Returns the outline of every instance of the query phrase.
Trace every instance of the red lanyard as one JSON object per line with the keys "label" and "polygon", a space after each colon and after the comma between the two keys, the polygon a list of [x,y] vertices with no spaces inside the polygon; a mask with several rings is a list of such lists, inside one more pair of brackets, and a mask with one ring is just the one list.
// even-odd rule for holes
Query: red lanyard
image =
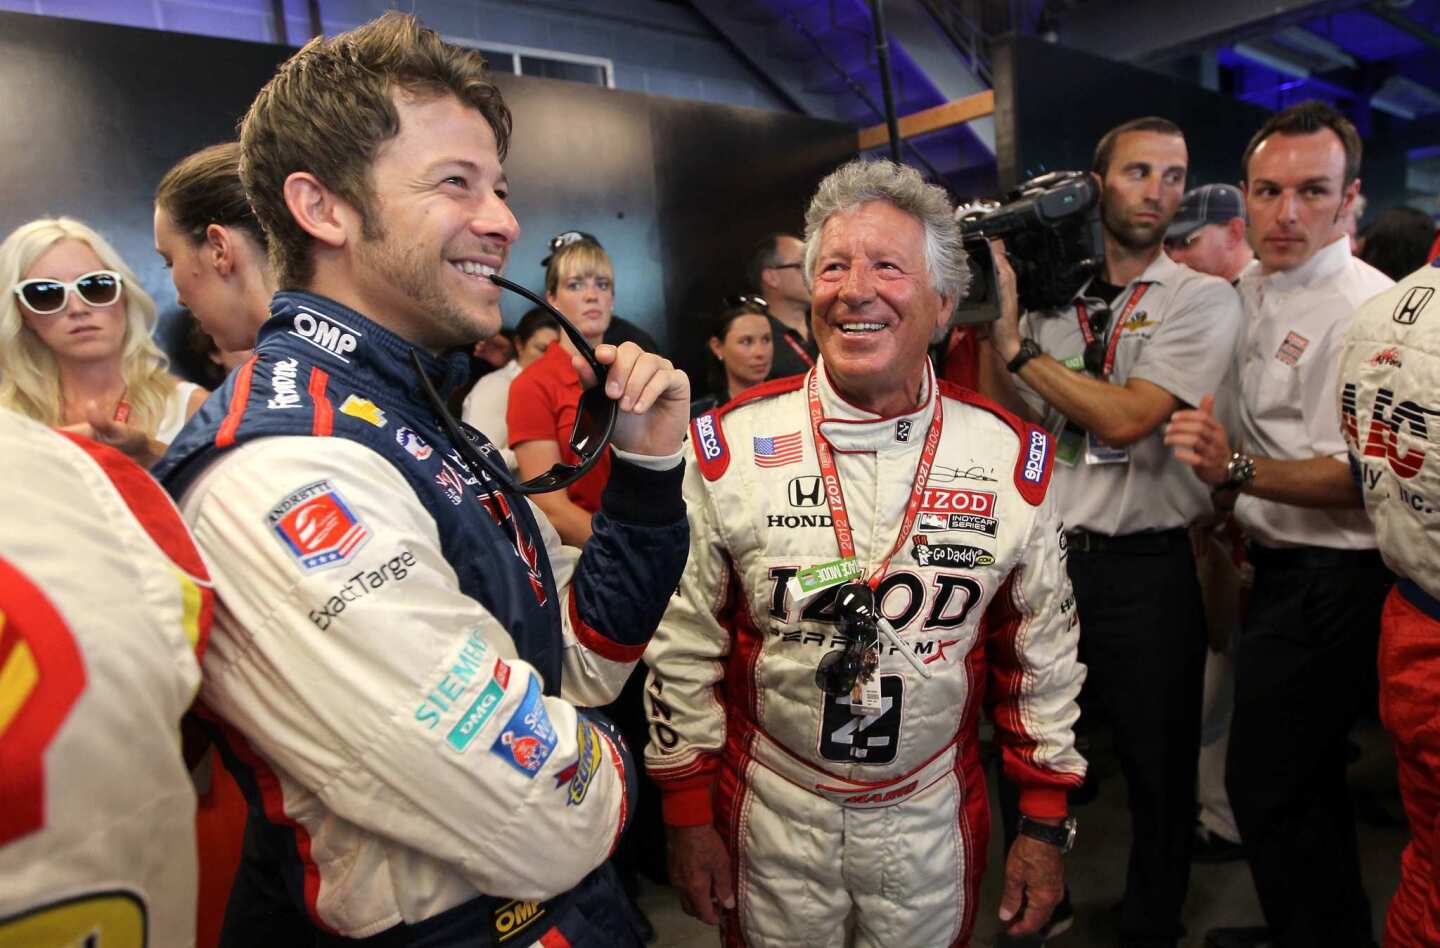
{"label": "red lanyard", "polygon": [[[1117,349],[1123,326],[1140,300],[1148,289],[1150,283],[1139,283],[1126,304],[1112,324],[1101,373],[1101,377],[1108,377],[1112,371]],[[1084,300],[1076,299],[1075,304],[1078,319],[1084,343],[1087,348],[1095,342],[1094,331],[1089,322]]]}
{"label": "red lanyard", "polygon": [[795,340],[790,331],[784,332],[784,339],[789,345],[808,367],[813,367],[815,363],[813,359],[807,351]]}
{"label": "red lanyard", "polygon": [[[818,369],[811,369],[806,382],[813,436],[827,501],[832,518],[832,523],[842,559],[857,556],[840,480],[830,445],[821,433],[820,425],[824,418],[818,391]],[[918,463],[905,513],[896,542],[868,582],[873,591],[878,585],[895,554],[901,549],[917,518],[929,473],[937,453],[942,425],[943,405],[939,398],[934,398],[933,417],[927,432],[921,457]],[[933,392],[934,379],[928,379]]]}

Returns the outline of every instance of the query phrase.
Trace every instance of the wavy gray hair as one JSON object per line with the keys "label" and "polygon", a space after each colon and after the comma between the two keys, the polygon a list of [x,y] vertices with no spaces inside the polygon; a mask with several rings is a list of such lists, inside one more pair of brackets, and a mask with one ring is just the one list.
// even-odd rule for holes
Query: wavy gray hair
{"label": "wavy gray hair", "polygon": [[943,188],[925,182],[916,169],[887,160],[854,160],[842,166],[822,180],[806,212],[804,274],[807,284],[811,285],[822,231],[826,222],[835,214],[850,212],[869,202],[885,201],[918,220],[923,227],[926,268],[934,289],[955,303],[968,287],[969,273],[953,206]]}

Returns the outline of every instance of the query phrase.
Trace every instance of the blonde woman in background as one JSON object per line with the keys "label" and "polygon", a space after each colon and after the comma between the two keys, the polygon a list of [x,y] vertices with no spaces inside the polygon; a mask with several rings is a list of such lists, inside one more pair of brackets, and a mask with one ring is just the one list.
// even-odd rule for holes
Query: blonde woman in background
{"label": "blonde woman in background", "polygon": [[113,445],[145,465],[156,460],[208,394],[201,387],[175,379],[167,370],[168,361],[150,336],[156,320],[156,305],[112,246],[89,226],[70,218],[45,218],[20,226],[0,244],[0,284],[6,289],[0,302],[0,405],[52,426],[68,428]]}

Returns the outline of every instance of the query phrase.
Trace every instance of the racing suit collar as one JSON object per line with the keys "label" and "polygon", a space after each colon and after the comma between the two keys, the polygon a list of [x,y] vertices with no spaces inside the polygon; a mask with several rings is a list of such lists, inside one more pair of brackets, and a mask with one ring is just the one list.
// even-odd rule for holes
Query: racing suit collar
{"label": "racing suit collar", "polygon": [[821,357],[812,371],[818,374],[820,400],[825,417],[820,423],[820,431],[835,451],[842,453],[890,450],[901,452],[921,447],[936,403],[936,388],[931,367],[927,362],[924,384],[925,390],[920,407],[909,413],[883,417],[861,409],[845,399],[834,387]]}
{"label": "racing suit collar", "polygon": [[275,294],[270,306],[271,317],[261,326],[257,336],[257,349],[262,348],[268,338],[284,334],[299,338],[315,349],[316,363],[339,375],[349,377],[373,391],[408,393],[417,404],[424,404],[409,353],[414,350],[442,398],[447,398],[468,375],[469,361],[463,349],[452,350],[436,357],[333,299],[305,291],[285,290]]}

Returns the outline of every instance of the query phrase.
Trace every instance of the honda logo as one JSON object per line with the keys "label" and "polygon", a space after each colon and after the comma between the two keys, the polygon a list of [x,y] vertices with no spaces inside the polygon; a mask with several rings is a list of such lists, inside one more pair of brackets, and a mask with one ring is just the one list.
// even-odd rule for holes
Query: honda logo
{"label": "honda logo", "polygon": [[803,476],[790,479],[788,490],[789,504],[794,507],[818,507],[824,503],[821,478],[817,476]]}
{"label": "honda logo", "polygon": [[1393,318],[1395,322],[1408,325],[1414,324],[1421,311],[1428,303],[1434,294],[1434,288],[1417,286],[1411,288],[1401,300],[1394,311]]}

